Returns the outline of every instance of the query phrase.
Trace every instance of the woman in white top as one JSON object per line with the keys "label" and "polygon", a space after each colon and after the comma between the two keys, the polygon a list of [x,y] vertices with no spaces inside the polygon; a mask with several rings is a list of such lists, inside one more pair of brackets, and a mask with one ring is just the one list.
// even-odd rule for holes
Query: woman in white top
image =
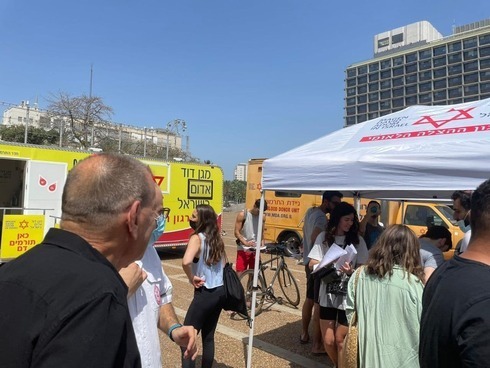
{"label": "woman in white top", "polygon": [[[208,205],[197,205],[190,219],[190,224],[194,231],[190,238],[182,263],[183,269],[194,288],[194,296],[185,318],[184,324],[193,326],[202,336],[202,367],[212,367],[214,359],[214,352],[215,348],[214,337],[216,328],[225,298],[225,293],[223,283],[223,271],[225,255],[224,243],[221,237],[217,219],[217,215],[212,207]],[[188,359],[182,359],[182,368],[195,368],[195,361]]]}
{"label": "woman in white top", "polygon": [[320,315],[320,324],[325,350],[334,364],[338,366],[338,357],[342,349],[343,341],[348,331],[348,325],[345,311],[347,287],[348,281],[356,267],[366,262],[368,258],[368,251],[363,238],[358,235],[359,221],[355,208],[348,203],[342,202],[336,206],[332,212],[325,231],[319,234],[308,257],[310,258],[310,268],[319,263],[330,246],[334,243],[343,248],[351,244],[356,248],[357,254],[351,263],[340,264],[337,272],[338,277],[327,283],[322,279],[319,293]]}

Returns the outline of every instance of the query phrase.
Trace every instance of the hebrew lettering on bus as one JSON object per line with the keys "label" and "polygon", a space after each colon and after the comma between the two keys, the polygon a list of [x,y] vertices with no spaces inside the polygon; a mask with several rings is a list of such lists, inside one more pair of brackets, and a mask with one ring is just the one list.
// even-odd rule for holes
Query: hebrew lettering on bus
{"label": "hebrew lettering on bus", "polygon": [[204,204],[209,205],[210,204],[209,200],[201,199],[203,200],[185,199],[178,198],[179,205],[179,209],[194,209],[197,205],[202,204]]}
{"label": "hebrew lettering on bus", "polygon": [[[205,199],[208,200],[213,200],[213,184],[214,184],[212,180],[204,180],[188,179],[188,199],[201,200]],[[198,171],[203,171],[202,169]]]}

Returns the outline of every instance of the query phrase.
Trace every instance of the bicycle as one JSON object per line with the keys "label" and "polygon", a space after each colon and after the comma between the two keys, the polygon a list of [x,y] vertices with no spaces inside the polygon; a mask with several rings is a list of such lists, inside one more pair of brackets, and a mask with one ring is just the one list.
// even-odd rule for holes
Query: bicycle
{"label": "bicycle", "polygon": [[[273,287],[277,278],[283,294],[291,306],[295,307],[299,305],[300,301],[300,292],[296,281],[285,261],[284,256],[287,255],[287,246],[283,243],[279,244],[267,244],[265,252],[270,254],[271,258],[265,262],[260,261],[259,266],[259,273],[257,283],[257,289],[255,311],[256,316],[261,313],[264,302],[266,299],[274,303],[283,304],[283,298],[275,295]],[[244,288],[247,306],[250,313],[252,296],[253,290],[253,279],[254,269],[249,269],[240,274],[240,280]],[[272,277],[270,284],[266,283],[265,270],[269,267],[269,263],[271,265],[270,269],[275,272]],[[276,261],[275,267],[271,264]]]}

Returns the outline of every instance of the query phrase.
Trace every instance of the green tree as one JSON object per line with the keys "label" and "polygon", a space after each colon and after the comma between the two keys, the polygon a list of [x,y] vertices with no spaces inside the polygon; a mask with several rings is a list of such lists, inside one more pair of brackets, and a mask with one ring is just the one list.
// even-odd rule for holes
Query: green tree
{"label": "green tree", "polygon": [[243,203],[246,198],[246,187],[247,183],[245,181],[233,180],[234,181],[224,180],[224,200],[226,205],[229,201],[233,201],[237,203]]}
{"label": "green tree", "polygon": [[[47,130],[30,126],[28,129],[27,139],[27,143],[41,145],[51,145],[59,143],[59,132],[54,129]],[[12,126],[0,126],[0,136],[2,140],[7,141],[14,142],[23,143],[25,138],[25,125],[14,125]]]}

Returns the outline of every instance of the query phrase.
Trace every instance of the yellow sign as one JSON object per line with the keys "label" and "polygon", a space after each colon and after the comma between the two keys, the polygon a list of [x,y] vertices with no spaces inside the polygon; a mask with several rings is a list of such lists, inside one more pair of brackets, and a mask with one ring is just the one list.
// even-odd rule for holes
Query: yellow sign
{"label": "yellow sign", "polygon": [[44,215],[6,215],[3,217],[2,234],[0,253],[0,258],[15,258],[24,253],[42,241],[44,236]]}

